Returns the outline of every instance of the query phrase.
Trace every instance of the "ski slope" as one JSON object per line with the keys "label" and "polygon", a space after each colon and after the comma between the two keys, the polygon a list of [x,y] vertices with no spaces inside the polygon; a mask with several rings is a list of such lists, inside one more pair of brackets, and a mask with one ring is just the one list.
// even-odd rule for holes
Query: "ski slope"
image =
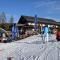
{"label": "ski slope", "polygon": [[19,41],[17,41],[10,43],[0,43],[0,60],[8,60],[9,56],[12,60],[60,60],[60,45],[59,47],[60,43],[60,42],[57,42],[56,39],[55,35],[50,35],[49,38],[49,42],[45,43],[43,43],[41,35],[40,34],[38,35],[34,35],[27,38],[23,39]]}

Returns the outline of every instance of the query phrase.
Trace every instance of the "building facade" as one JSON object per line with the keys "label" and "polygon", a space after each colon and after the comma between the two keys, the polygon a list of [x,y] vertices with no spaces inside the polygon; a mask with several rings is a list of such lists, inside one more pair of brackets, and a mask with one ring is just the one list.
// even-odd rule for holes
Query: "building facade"
{"label": "building facade", "polygon": [[[18,22],[18,25],[16,25],[20,28],[19,29],[24,31],[25,33],[26,30],[30,30],[34,31],[34,27],[35,25],[34,20],[35,22],[35,17],[29,16],[21,16]],[[51,19],[41,18],[37,17],[37,22],[38,24],[37,25],[38,29],[37,29],[40,33],[42,29],[42,27],[44,27],[45,25],[49,25],[48,26],[51,30],[55,29],[55,31],[58,27],[58,26],[57,22]]]}

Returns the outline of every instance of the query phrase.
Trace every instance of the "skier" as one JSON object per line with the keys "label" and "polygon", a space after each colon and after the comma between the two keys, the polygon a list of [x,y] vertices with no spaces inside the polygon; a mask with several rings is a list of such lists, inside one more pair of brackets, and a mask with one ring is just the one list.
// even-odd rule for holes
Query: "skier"
{"label": "skier", "polygon": [[43,29],[43,40],[45,40],[45,42],[48,42],[48,38],[49,34],[48,36],[49,31],[49,27],[48,26],[44,26]]}

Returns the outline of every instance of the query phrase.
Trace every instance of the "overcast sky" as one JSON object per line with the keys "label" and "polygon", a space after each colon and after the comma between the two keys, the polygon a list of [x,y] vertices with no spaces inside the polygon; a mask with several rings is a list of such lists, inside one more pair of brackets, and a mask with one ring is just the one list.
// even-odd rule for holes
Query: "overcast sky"
{"label": "overcast sky", "polygon": [[38,17],[45,18],[54,19],[55,21],[59,21],[60,23],[60,1],[58,0],[0,0],[0,13],[3,12],[5,12],[7,17],[7,20],[9,20],[10,16],[13,15],[15,19],[15,21],[16,23],[19,19],[21,15],[34,16],[35,16],[36,13]]}

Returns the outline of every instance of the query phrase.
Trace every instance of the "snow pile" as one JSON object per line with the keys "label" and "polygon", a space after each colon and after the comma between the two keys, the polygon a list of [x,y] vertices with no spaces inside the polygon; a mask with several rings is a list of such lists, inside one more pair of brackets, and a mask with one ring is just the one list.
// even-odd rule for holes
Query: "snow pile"
{"label": "snow pile", "polygon": [[22,40],[10,43],[5,43],[7,44],[1,43],[0,46],[0,60],[8,60],[8,59],[10,56],[12,60],[60,60],[60,48],[59,44],[60,46],[60,42],[56,42],[56,38],[55,35],[51,35],[49,39],[49,42],[44,44],[43,44],[42,40],[41,35],[33,35],[35,36],[31,36],[27,38],[23,39]]}

